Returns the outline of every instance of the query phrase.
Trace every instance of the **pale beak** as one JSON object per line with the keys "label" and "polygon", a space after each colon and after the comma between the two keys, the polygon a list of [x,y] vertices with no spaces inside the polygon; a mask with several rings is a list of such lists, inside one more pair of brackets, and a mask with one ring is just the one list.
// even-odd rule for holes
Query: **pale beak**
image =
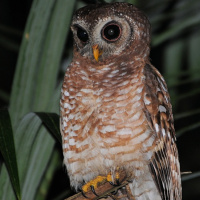
{"label": "pale beak", "polygon": [[96,44],[92,46],[93,52],[94,57],[97,62],[98,62],[99,56],[102,55],[102,51],[99,49],[99,45],[97,44]]}

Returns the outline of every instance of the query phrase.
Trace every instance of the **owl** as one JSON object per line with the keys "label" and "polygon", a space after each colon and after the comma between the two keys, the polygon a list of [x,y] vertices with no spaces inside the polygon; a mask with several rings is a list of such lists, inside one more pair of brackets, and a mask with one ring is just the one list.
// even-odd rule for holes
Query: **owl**
{"label": "owl", "polygon": [[60,123],[64,160],[70,180],[71,186],[77,190],[81,189],[84,185],[98,177],[104,177],[110,174],[112,182],[115,182],[116,176],[121,176],[116,172],[120,169],[124,170],[129,176],[129,185],[132,196],[137,200],[182,200],[180,170],[172,112],[169,95],[165,81],[160,73],[150,62],[149,56],[150,50],[150,24],[146,16],[137,8],[129,3],[119,3],[93,4],[82,8],[75,12],[72,21],[71,29],[73,33],[74,43],[72,61],[66,71],[61,93],[60,108]]}

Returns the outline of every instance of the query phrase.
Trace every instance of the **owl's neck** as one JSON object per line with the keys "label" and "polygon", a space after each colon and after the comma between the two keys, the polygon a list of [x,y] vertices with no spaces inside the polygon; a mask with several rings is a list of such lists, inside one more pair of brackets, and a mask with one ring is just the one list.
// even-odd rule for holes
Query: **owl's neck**
{"label": "owl's neck", "polygon": [[119,62],[117,61],[112,61],[108,64],[99,64],[98,62],[94,63],[88,62],[84,59],[76,61],[74,60],[68,70],[69,70],[71,75],[75,77],[80,77],[81,82],[77,80],[82,86],[86,84],[91,86],[100,83],[109,83],[108,85],[112,88],[112,84],[116,84],[119,82],[126,81],[128,79],[133,79],[134,75],[142,73],[143,67],[145,66],[145,62],[144,60],[135,58],[135,60],[127,61],[129,60]]}

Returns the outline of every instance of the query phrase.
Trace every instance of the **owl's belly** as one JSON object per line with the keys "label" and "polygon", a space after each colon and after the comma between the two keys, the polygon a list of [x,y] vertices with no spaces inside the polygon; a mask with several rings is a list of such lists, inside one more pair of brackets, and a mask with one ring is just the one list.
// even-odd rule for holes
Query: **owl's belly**
{"label": "owl's belly", "polygon": [[[126,102],[124,98],[108,97],[101,98],[100,104],[92,104],[93,101],[90,96],[85,97],[90,103],[80,104],[76,109],[75,107],[76,112],[73,112],[73,116],[69,114],[68,119],[70,119],[67,129],[69,134],[66,139],[69,143],[65,144],[69,149],[64,154],[65,161],[70,179],[71,185],[77,189],[79,187],[85,182],[87,182],[99,175],[107,175],[110,171],[114,174],[116,167],[124,168],[129,174],[132,173],[134,179],[146,173],[142,169],[148,162],[151,156],[150,150],[154,139],[150,130],[147,124],[145,116],[142,110],[142,103],[140,103],[138,95],[133,95],[131,98],[127,96],[128,100]],[[104,104],[102,104],[102,100],[106,100]]]}
{"label": "owl's belly", "polygon": [[[81,186],[84,182],[87,182],[99,175],[106,175],[110,172],[114,173],[116,166],[125,169],[129,173],[133,173],[132,177],[136,178],[144,174],[143,166],[147,166],[148,162],[151,157],[151,147],[154,140],[152,133],[147,123],[143,109],[142,95],[143,87],[142,81],[136,76],[132,77],[127,77],[126,81],[120,81],[121,77],[114,79],[111,77],[100,82],[96,82],[95,87],[87,84],[85,88],[83,88],[83,83],[79,86],[74,83],[69,82],[68,91],[70,91],[63,94],[63,113],[61,128],[64,134],[63,139],[64,162],[67,167],[68,174],[70,178],[71,185],[76,189]],[[81,89],[77,90],[78,86]]]}

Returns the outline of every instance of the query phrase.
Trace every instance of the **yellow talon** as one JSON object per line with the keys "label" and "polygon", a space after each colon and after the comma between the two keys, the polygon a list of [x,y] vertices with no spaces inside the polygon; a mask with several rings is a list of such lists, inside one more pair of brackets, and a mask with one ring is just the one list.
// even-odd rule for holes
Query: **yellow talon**
{"label": "yellow talon", "polygon": [[118,179],[120,178],[120,173],[117,171],[115,175],[115,178]]}
{"label": "yellow talon", "polygon": [[90,187],[90,182],[88,182],[88,183],[82,186],[82,190],[83,192],[87,192],[89,187]]}
{"label": "yellow talon", "polygon": [[82,191],[84,192],[88,192],[91,186],[93,186],[95,190],[97,187],[98,183],[102,182],[102,181],[106,180],[106,177],[104,176],[97,176],[96,178],[90,181],[83,186],[82,187]]}
{"label": "yellow talon", "polygon": [[117,167],[115,177],[117,185],[119,185],[120,174],[119,169],[120,171],[119,167]]}
{"label": "yellow talon", "polygon": [[111,171],[107,176],[107,180],[108,182],[112,182],[112,178]]}
{"label": "yellow talon", "polygon": [[[93,186],[95,190],[97,188],[98,184],[99,183],[103,182],[105,180],[109,181],[107,182],[111,182],[113,181],[111,172],[108,172],[110,173],[106,176],[98,176],[94,179],[90,181],[84,185],[82,187],[82,191],[86,193],[87,192],[90,190],[91,186]],[[119,169],[119,168],[117,168],[115,175],[115,179],[118,185],[120,176]]]}
{"label": "yellow talon", "polygon": [[[116,181],[117,185],[119,184],[120,174],[119,169],[120,171],[119,167],[117,167],[115,172],[115,176],[114,180]],[[112,177],[111,172],[107,175],[107,181],[114,184]]]}

